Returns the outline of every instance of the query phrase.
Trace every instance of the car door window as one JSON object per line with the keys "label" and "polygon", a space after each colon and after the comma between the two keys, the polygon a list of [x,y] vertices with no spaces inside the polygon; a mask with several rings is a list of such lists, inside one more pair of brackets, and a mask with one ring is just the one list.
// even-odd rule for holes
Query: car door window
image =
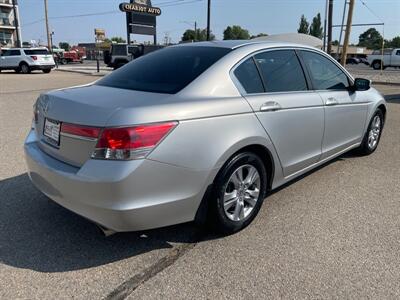
{"label": "car door window", "polygon": [[313,81],[314,89],[319,90],[340,90],[347,89],[350,84],[347,75],[335,64],[327,58],[319,54],[309,51],[301,51],[305,65],[306,65],[310,73],[311,80]]}
{"label": "car door window", "polygon": [[271,51],[265,52],[255,55],[255,59],[258,65],[264,80],[265,86],[267,92],[280,92],[299,91],[303,91],[308,89],[306,80],[301,66],[297,56],[294,50],[278,50],[276,51]]}
{"label": "car door window", "polygon": [[21,55],[20,50],[10,50],[10,52],[9,56],[17,56]]}
{"label": "car door window", "polygon": [[234,74],[242,86],[245,91],[249,94],[256,93],[263,93],[264,89],[263,84],[261,78],[254,61],[252,57],[241,64],[235,69]]}

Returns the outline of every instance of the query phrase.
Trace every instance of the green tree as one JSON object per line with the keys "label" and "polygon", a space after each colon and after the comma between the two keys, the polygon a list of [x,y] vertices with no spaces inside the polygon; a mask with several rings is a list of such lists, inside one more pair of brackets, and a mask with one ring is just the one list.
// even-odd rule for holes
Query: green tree
{"label": "green tree", "polygon": [[66,50],[64,51],[69,51],[71,48],[70,44],[67,42],[60,42],[59,44],[59,48]]}
{"label": "green tree", "polygon": [[390,48],[400,48],[400,36],[396,36],[398,37],[394,37],[391,41],[387,41],[386,46]]}
{"label": "green tree", "polygon": [[382,45],[383,38],[381,34],[374,28],[369,28],[368,30],[363,33],[359,36],[359,41],[358,46],[363,47],[365,47],[369,49],[375,49],[373,50],[381,49]]}
{"label": "green tree", "polygon": [[[197,30],[196,34],[195,31],[191,29],[189,29],[185,31],[181,39],[183,41],[206,41],[207,39],[207,30],[205,29],[197,29]],[[211,32],[210,34],[210,40],[215,40],[215,34],[214,36]]]}
{"label": "green tree", "polygon": [[109,40],[112,42],[117,43],[126,43],[126,40],[121,37],[113,37]]}
{"label": "green tree", "polygon": [[250,36],[249,31],[237,25],[235,25],[231,26],[233,27],[229,26],[224,30],[224,40],[245,40],[250,39]]}
{"label": "green tree", "polygon": [[317,16],[314,17],[309,30],[309,34],[313,36],[321,39],[323,36],[323,30],[322,25],[320,12],[319,14],[318,12]]}
{"label": "green tree", "polygon": [[255,38],[268,36],[268,34],[264,33],[260,33],[256,35],[252,35],[250,38],[250,39],[254,39]]}
{"label": "green tree", "polygon": [[309,34],[309,24],[307,20],[303,14],[301,17],[301,19],[299,25],[299,27],[297,31],[299,32],[297,33]]}
{"label": "green tree", "polygon": [[334,40],[333,42],[332,40],[332,45],[334,46],[338,46],[339,45],[339,41],[338,40]]}

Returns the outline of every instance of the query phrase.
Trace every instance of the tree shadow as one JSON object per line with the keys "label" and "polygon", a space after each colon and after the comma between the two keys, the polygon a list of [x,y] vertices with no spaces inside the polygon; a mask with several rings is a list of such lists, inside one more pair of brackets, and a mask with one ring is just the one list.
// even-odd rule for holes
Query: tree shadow
{"label": "tree shadow", "polygon": [[103,265],[126,258],[136,256],[157,249],[173,248],[173,243],[193,243],[199,240],[199,233],[193,224],[184,224],[150,231],[131,233],[119,233],[109,237],[104,237],[93,223],[65,209],[52,201],[38,191],[31,183],[27,175],[23,175],[0,181],[0,262],[18,268],[24,268],[42,272],[62,272],[83,269]]}

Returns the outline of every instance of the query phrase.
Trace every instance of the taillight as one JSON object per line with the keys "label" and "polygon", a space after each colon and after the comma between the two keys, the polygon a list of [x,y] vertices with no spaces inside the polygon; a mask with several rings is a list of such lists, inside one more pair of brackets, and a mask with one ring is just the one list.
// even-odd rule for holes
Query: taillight
{"label": "taillight", "polygon": [[167,123],[162,123],[119,128],[105,128],[102,133],[95,150],[92,155],[92,158],[99,159],[122,160],[129,160],[145,158],[158,144],[166,136],[175,128],[178,123],[176,122],[165,122]]}
{"label": "taillight", "polygon": [[31,57],[35,62],[37,60],[37,56],[31,56]]}
{"label": "taillight", "polygon": [[67,134],[79,137],[97,139],[99,136],[101,129],[101,128],[86,126],[72,124],[66,123],[62,123],[61,128],[61,133]]}

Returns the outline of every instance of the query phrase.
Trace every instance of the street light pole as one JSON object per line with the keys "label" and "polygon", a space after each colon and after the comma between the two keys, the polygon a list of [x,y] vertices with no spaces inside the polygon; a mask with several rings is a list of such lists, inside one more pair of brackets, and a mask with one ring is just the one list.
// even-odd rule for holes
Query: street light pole
{"label": "street light pole", "polygon": [[48,49],[51,53],[52,51],[52,49],[51,40],[49,27],[48,16],[48,1],[46,0],[44,0],[45,11],[45,15],[46,29],[47,33]]}
{"label": "street light pole", "polygon": [[207,41],[211,40],[210,39],[210,26],[211,10],[211,0],[208,0],[208,4],[207,19]]}

